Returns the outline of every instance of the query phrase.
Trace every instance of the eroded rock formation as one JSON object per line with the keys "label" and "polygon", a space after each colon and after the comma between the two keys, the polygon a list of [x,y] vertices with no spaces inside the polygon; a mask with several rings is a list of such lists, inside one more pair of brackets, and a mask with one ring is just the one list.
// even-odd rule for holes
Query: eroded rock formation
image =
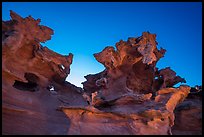
{"label": "eroded rock formation", "polygon": [[[11,21],[2,21],[2,118],[3,134],[67,134],[69,126],[69,119],[61,112],[57,110],[59,106],[64,104],[81,105],[86,105],[87,103],[83,98],[81,94],[82,89],[64,81],[70,72],[70,66],[72,62],[73,55],[71,54],[63,56],[41,45],[40,42],[44,42],[50,39],[53,32],[53,30],[45,26],[40,25],[40,19],[35,20],[31,16],[23,18],[16,14],[15,12],[11,11],[10,13],[11,17]],[[52,86],[52,90],[48,88]]]}
{"label": "eroded rock formation", "polygon": [[160,135],[171,134],[171,128],[174,124],[174,115],[173,111],[178,103],[182,102],[188,94],[190,87],[186,86],[181,86],[179,89],[169,88],[159,90],[158,96],[154,99],[156,100],[151,100],[151,94],[143,94],[139,95],[131,94],[125,94],[113,100],[105,101],[98,101],[98,103],[94,103],[90,106],[84,107],[61,107],[61,108],[71,120],[71,126],[70,124],[69,134],[115,134],[113,135],[121,134],[132,135],[130,134],[141,135]]}
{"label": "eroded rock formation", "polygon": [[202,86],[194,86],[196,87],[192,87],[189,94],[185,100],[180,104],[176,107],[175,112],[175,124],[172,128],[172,133],[178,135],[202,135]]}
{"label": "eroded rock formation", "polygon": [[[2,115],[3,134],[112,134],[134,134],[138,135],[155,134],[160,134],[164,135],[169,134],[201,134],[201,125],[199,120],[202,119],[201,112],[201,103],[202,99],[193,96],[201,96],[201,91],[193,93],[191,88],[187,85],[183,85],[177,88],[172,87],[178,82],[187,82],[168,67],[160,70],[156,67],[156,63],[163,57],[166,51],[164,48],[157,49],[156,35],[148,32],[144,32],[141,37],[134,38],[130,38],[126,41],[119,41],[116,45],[116,49],[110,46],[98,53],[94,54],[95,59],[105,66],[105,70],[99,73],[85,76],[88,81],[83,82],[83,89],[64,81],[70,72],[70,65],[72,64],[73,54],[63,56],[41,45],[40,42],[45,42],[50,39],[53,34],[53,30],[46,26],[40,25],[40,19],[36,20],[30,16],[24,19],[11,10],[10,14],[12,19],[9,21],[2,21]],[[185,121],[190,116],[195,121],[192,125],[186,126],[189,121]],[[195,130],[188,131],[192,126]],[[189,104],[194,107],[186,108]],[[198,114],[199,118],[195,117]]]}
{"label": "eroded rock formation", "polygon": [[[176,84],[180,82],[187,82],[182,78],[180,76],[176,76],[176,73],[168,67],[160,70],[156,67],[156,63],[160,58],[164,56],[166,50],[162,48],[159,51],[157,48],[156,35],[148,32],[144,32],[141,37],[135,38],[130,38],[126,41],[121,41],[116,44],[116,52],[113,47],[106,47],[102,52],[94,54],[96,60],[103,64],[107,68],[102,72],[95,75],[88,75],[84,77],[88,80],[83,83],[85,91],[89,92],[91,91],[96,92],[93,90],[98,90],[102,86],[97,86],[96,81],[103,78],[107,79],[106,87],[109,87],[110,91],[114,91],[118,94],[120,94],[121,89],[125,89],[121,91],[126,93],[126,90],[131,91],[135,93],[151,93],[155,94],[155,92],[162,88],[171,87]],[[110,94],[116,97],[116,95],[111,92],[107,92],[107,94]]]}
{"label": "eroded rock formation", "polygon": [[[69,107],[61,107],[64,112],[72,119],[70,130],[70,134],[132,134],[144,135],[145,134],[171,134],[171,128],[174,124],[174,114],[173,112],[176,106],[183,101],[190,91],[190,87],[186,86],[181,86],[178,88],[171,87],[179,82],[185,82],[185,79],[178,76],[177,77],[175,72],[169,68],[159,70],[156,67],[156,63],[160,58],[164,56],[165,49],[157,49],[156,35],[148,32],[144,32],[141,37],[135,38],[130,38],[126,41],[121,41],[116,44],[116,50],[112,47],[106,47],[102,52],[94,54],[95,59],[103,64],[106,69],[102,72],[95,75],[88,75],[84,78],[88,79],[83,83],[85,92],[90,96],[89,98],[90,106],[77,108]],[[95,132],[91,132],[94,130],[95,128]]]}

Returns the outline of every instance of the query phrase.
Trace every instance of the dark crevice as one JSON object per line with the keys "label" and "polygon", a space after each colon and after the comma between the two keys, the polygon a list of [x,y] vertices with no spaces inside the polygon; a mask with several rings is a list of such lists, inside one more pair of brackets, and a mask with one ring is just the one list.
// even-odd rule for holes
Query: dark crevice
{"label": "dark crevice", "polygon": [[29,91],[34,92],[39,90],[39,85],[38,87],[37,81],[39,80],[38,76],[34,75],[36,74],[30,73],[25,73],[24,77],[25,77],[28,82],[26,82],[28,83],[17,80],[16,79],[13,85],[14,88],[25,91]]}
{"label": "dark crevice", "polygon": [[38,85],[37,83],[33,83],[29,82],[26,83],[21,81],[15,80],[15,82],[13,86],[14,87],[17,89],[21,90],[34,92],[39,90]]}

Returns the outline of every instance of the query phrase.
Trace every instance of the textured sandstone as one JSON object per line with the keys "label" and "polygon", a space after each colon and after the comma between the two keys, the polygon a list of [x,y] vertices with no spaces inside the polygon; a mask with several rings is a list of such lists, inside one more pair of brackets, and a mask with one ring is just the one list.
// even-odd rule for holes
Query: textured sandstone
{"label": "textured sandstone", "polygon": [[[11,21],[2,21],[2,118],[3,134],[67,134],[69,126],[69,121],[63,113],[56,110],[59,106],[64,104],[81,105],[87,105],[80,92],[83,90],[65,81],[65,79],[70,72],[70,66],[72,62],[73,55],[71,54],[64,56],[57,53],[47,48],[40,45],[40,42],[44,42],[50,39],[53,32],[53,30],[45,26],[39,25],[40,21],[39,19],[36,20],[29,16],[30,17],[23,18],[11,11]],[[54,86],[54,91],[48,89],[49,86]]]}
{"label": "textured sandstone", "polygon": [[40,19],[35,19],[30,16],[23,18],[12,11],[10,13],[12,19],[9,21],[2,21],[2,118],[3,134],[100,134],[122,134],[147,135],[151,134],[155,135],[180,134],[201,134],[202,104],[201,92],[202,88],[198,87],[194,90],[188,86],[183,85],[177,88],[172,87],[178,82],[187,82],[168,67],[160,70],[156,67],[156,63],[164,56],[166,50],[162,48],[159,51],[157,48],[156,35],[148,32],[144,32],[141,37],[134,38],[130,38],[126,41],[122,40],[116,43],[116,49],[110,46],[105,48],[101,52],[94,54],[95,59],[105,66],[105,70],[97,74],[90,74],[84,77],[88,80],[82,83],[83,89],[64,81],[70,72],[70,65],[72,64],[73,54],[63,56],[41,45],[40,42],[45,42],[50,39],[53,34],[53,30],[46,26],[40,25]]}
{"label": "textured sandstone", "polygon": [[170,67],[163,69],[159,70],[156,67],[156,63],[160,58],[164,56],[166,50],[161,48],[159,51],[157,48],[156,35],[148,32],[144,32],[141,37],[135,38],[129,38],[127,42],[120,40],[116,45],[116,52],[113,47],[106,47],[102,52],[94,54],[95,59],[103,64],[107,68],[102,72],[95,75],[89,75],[85,77],[87,81],[83,83],[85,91],[89,92],[91,91],[95,92],[100,87],[94,83],[98,80],[102,78],[106,78],[107,82],[106,87],[111,86],[112,89],[114,84],[117,83],[118,88],[120,82],[120,86],[119,90],[128,88],[134,92],[140,93],[153,93],[161,88],[170,87],[180,82],[187,82],[182,78],[180,76],[176,76],[176,74]]}
{"label": "textured sandstone", "polygon": [[[106,69],[104,71],[94,75],[88,75],[84,77],[88,80],[82,83],[83,84],[85,92],[89,93],[87,98],[89,99],[90,105],[102,113],[98,117],[98,113],[89,109],[90,107],[75,108],[71,107],[61,107],[68,117],[74,117],[72,111],[78,119],[73,118],[72,120],[69,134],[135,134],[141,135],[148,134],[171,134],[171,128],[174,124],[175,119],[174,112],[175,107],[185,99],[190,91],[190,87],[186,86],[181,86],[178,88],[173,88],[174,85],[180,82],[187,82],[182,78],[176,75],[176,73],[168,67],[164,69],[159,70],[156,67],[156,62],[165,55],[166,50],[161,48],[159,51],[157,48],[156,35],[148,32],[144,32],[141,37],[135,38],[129,38],[128,41],[119,41],[116,45],[116,51],[112,46],[107,47],[101,52],[94,54],[95,59],[104,65]],[[86,120],[92,117],[97,117],[97,119],[91,120]],[[96,128],[96,133],[91,131]],[[112,118],[107,120],[107,116]],[[120,120],[115,120],[116,116]],[[86,128],[84,124],[88,125]],[[137,117],[135,121],[134,117]],[[118,117],[122,115],[122,117]]]}
{"label": "textured sandstone", "polygon": [[[202,88],[201,86],[196,86],[195,88],[191,88],[190,92],[187,98],[180,104],[176,107],[175,112],[175,124],[172,128],[172,133],[178,135],[202,135]],[[196,88],[198,87],[198,89]]]}
{"label": "textured sandstone", "polygon": [[[159,95],[167,94],[162,99],[158,100],[150,100],[151,95],[143,95],[137,96],[133,94],[125,95],[116,99],[104,102],[94,107],[86,106],[88,107],[60,107],[71,120],[71,126],[70,124],[69,134],[99,134],[97,135],[104,134],[126,134],[149,135],[165,135],[171,133],[171,128],[174,124],[174,117],[173,110],[177,104],[181,102],[188,94],[191,88],[187,86],[181,86],[179,89],[170,90],[170,93],[168,88],[162,90],[169,92],[167,93],[162,93],[161,91]],[[176,101],[172,102],[173,101],[176,97]]]}

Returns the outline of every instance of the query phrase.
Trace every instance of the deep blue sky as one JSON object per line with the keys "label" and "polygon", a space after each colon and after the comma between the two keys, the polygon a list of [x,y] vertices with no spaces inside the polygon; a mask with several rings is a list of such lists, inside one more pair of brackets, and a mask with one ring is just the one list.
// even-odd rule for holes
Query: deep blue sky
{"label": "deep blue sky", "polygon": [[157,67],[162,68],[170,66],[177,74],[186,79],[188,85],[192,86],[202,84],[202,2],[160,2],[162,3],[154,2],[94,2],[16,2],[2,2],[2,20],[10,20],[9,10],[13,10],[23,17],[30,15],[36,19],[41,18],[41,24],[49,27],[55,30],[51,40],[47,41],[44,45],[61,54],[66,55],[70,52],[74,54],[73,64],[71,66],[71,73],[68,77],[67,80],[78,86],[82,86],[80,83],[85,80],[83,76],[100,72],[104,69],[103,65],[99,63],[94,59],[93,54],[101,51],[107,46],[115,46],[115,43],[122,39],[125,40],[129,37],[141,36],[144,31],[157,34],[158,47],[164,47],[167,51],[164,57],[158,62]]}

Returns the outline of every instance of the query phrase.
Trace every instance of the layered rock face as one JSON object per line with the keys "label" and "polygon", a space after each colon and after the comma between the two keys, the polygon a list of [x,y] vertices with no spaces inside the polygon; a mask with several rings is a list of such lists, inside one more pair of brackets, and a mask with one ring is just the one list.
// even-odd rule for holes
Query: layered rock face
{"label": "layered rock face", "polygon": [[201,90],[197,87],[195,91],[187,85],[183,85],[177,88],[172,87],[179,82],[186,82],[184,78],[177,76],[175,72],[169,67],[160,70],[156,67],[156,63],[163,57],[166,51],[165,49],[157,49],[156,35],[148,32],[144,32],[141,37],[130,38],[126,41],[120,41],[116,44],[116,48],[109,46],[99,53],[94,54],[95,59],[105,66],[105,70],[99,73],[85,76],[88,81],[83,82],[83,89],[77,87],[64,81],[70,72],[70,67],[73,57],[71,53],[67,56],[61,55],[41,45],[40,42],[45,42],[50,39],[53,34],[53,30],[40,24],[40,19],[36,20],[30,16],[23,18],[11,11],[11,21],[2,21],[2,115],[3,134],[100,134],[108,134],[112,135],[117,134],[151,135],[184,134],[201,134],[202,105]]}
{"label": "layered rock face", "polygon": [[10,13],[12,19],[9,21],[3,21],[2,24],[2,118],[3,134],[67,134],[69,126],[69,121],[63,113],[56,110],[59,106],[64,104],[81,105],[87,104],[80,93],[81,89],[64,81],[70,72],[70,66],[72,62],[73,55],[71,54],[64,56],[54,52],[46,47],[41,46],[39,42],[44,42],[50,39],[53,32],[53,30],[43,25],[39,25],[40,21],[39,19],[36,20],[29,16],[30,17],[23,18],[12,11]]}

